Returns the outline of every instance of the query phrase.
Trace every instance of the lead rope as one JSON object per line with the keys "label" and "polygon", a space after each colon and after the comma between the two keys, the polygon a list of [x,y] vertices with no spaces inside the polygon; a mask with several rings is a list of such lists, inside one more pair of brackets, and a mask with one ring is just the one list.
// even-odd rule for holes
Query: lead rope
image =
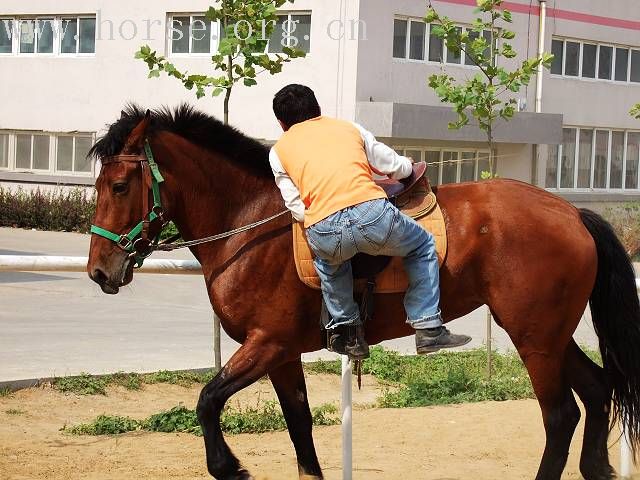
{"label": "lead rope", "polygon": [[252,229],[272,221],[290,212],[288,209],[277,214],[259,221],[250,224],[222,233],[194,240],[175,243],[162,243],[155,246],[153,250],[164,251],[173,251],[179,249],[191,247],[223,239]]}

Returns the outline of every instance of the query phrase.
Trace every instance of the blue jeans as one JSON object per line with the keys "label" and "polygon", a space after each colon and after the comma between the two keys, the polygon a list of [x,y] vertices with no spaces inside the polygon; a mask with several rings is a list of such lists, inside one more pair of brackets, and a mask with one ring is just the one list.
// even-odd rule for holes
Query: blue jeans
{"label": "blue jeans", "polygon": [[361,321],[358,307],[353,297],[353,279],[350,259],[360,252],[372,255],[399,256],[404,258],[404,267],[409,279],[409,286],[404,299],[404,306],[408,317],[407,322],[415,329],[435,328],[442,325],[439,307],[439,267],[434,238],[411,218],[403,214],[385,198],[362,203],[342,210],[309,227],[306,231],[310,247],[315,255],[314,264],[319,276],[325,303],[332,319],[327,328],[334,328],[341,325],[359,325]]}

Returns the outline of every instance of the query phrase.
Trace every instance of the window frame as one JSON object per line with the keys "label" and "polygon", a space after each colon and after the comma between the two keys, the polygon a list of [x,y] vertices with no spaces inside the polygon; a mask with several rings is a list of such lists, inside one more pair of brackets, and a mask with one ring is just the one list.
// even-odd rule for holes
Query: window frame
{"label": "window frame", "polygon": [[[6,16],[0,16],[0,28],[5,28],[3,22],[8,19],[11,23],[12,33],[11,38],[11,53],[0,53],[0,57],[7,57],[32,58],[37,57],[54,58],[95,57],[97,44],[97,16],[92,14],[67,15],[53,14],[40,14],[36,15]],[[76,41],[76,53],[62,53],[62,47],[63,33],[62,28],[64,20],[76,20],[78,27],[78,36],[80,19],[93,19],[96,23],[96,28],[94,40],[94,52],[88,53],[79,53],[80,37]],[[53,52],[38,52],[38,46],[40,38],[37,32],[33,32],[36,36],[34,40],[34,52],[20,52],[20,41],[22,22],[33,21],[37,22],[42,20],[47,21],[51,21],[51,25],[53,33]]]}
{"label": "window frame", "polygon": [[426,161],[427,152],[438,152],[438,158],[437,165],[432,162],[427,163],[428,169],[432,173],[437,166],[437,176],[429,178],[433,185],[442,185],[443,168],[444,164],[443,162],[444,152],[452,152],[457,154],[456,167],[456,181],[445,185],[460,183],[462,167],[462,153],[474,153],[474,181],[480,181],[481,171],[479,171],[481,158],[488,158],[489,152],[487,149],[470,147],[464,148],[453,146],[449,147],[443,146],[438,147],[409,145],[398,145],[391,147],[397,152],[405,157],[408,151],[421,151],[421,160]]}
{"label": "window frame", "polygon": [[[210,57],[218,52],[219,43],[221,38],[222,31],[221,26],[219,21],[209,21],[211,29],[211,40],[210,51],[207,53],[192,53],[192,27],[195,17],[205,17],[206,20],[205,12],[193,13],[182,12],[184,13],[172,13],[168,14],[168,23],[169,27],[167,30],[167,48],[168,56],[174,58],[185,58]],[[174,17],[186,17],[189,16],[189,53],[177,53],[173,52],[173,39],[171,33],[173,30]]]}
{"label": "window frame", "polygon": [[[396,15],[393,18],[392,32],[395,33],[395,21],[399,20],[407,23],[405,43],[405,54],[404,58],[394,56],[393,47],[393,38],[396,36],[392,34],[392,61],[400,63],[415,63],[433,65],[439,65],[443,64],[454,67],[459,67],[469,69],[478,69],[479,67],[473,64],[466,64],[466,53],[461,50],[459,63],[453,63],[448,61],[449,51],[446,40],[442,39],[442,62],[430,60],[430,41],[432,24],[426,23],[423,18]],[[411,53],[410,49],[411,43],[411,29],[412,23],[423,23],[425,26],[425,32],[423,46],[424,59],[420,60],[410,58]],[[472,30],[472,26],[468,24],[456,23],[456,28],[461,28],[463,32]]]}
{"label": "window frame", "polygon": [[[631,61],[634,50],[640,53],[640,46],[634,46],[623,44],[616,44],[608,42],[601,42],[593,40],[582,40],[569,37],[552,36],[552,42],[557,41],[562,42],[562,49],[563,55],[561,73],[555,73],[547,72],[551,77],[556,78],[572,79],[589,82],[605,82],[614,83],[620,85],[638,85],[640,82],[635,82],[631,81]],[[596,69],[594,78],[583,76],[583,64],[584,44],[596,45]],[[579,56],[578,75],[576,76],[566,74],[567,53],[567,42],[579,43]],[[601,47],[608,47],[612,48],[611,72],[611,79],[599,78],[600,56]],[[628,50],[628,54],[626,72],[626,80],[616,80],[616,66],[618,49],[624,49]]]}
{"label": "window frame", "polygon": [[[640,129],[631,129],[588,127],[565,125],[562,130],[571,129],[576,129],[575,144],[573,186],[569,187],[561,187],[561,161],[564,147],[562,143],[558,144],[555,161],[556,175],[555,186],[544,186],[547,190],[555,192],[586,193],[592,192],[607,193],[621,193],[630,192],[635,194],[640,193],[640,146],[638,154],[638,163],[636,170],[638,177],[636,187],[628,188],[626,184],[627,162],[629,155],[628,148],[629,136],[633,134],[640,134]],[[577,187],[580,151],[580,134],[582,130],[592,131],[592,137],[590,160],[590,178],[589,187]],[[622,178],[621,187],[611,188],[611,177],[613,145],[613,132],[623,132],[623,145]],[[594,187],[596,162],[595,162],[597,139],[598,132],[606,132],[607,138],[607,154],[605,179],[605,187]],[[547,162],[553,159],[548,155]],[[549,164],[545,170],[549,171]]]}
{"label": "window frame", "polygon": [[[96,140],[96,134],[91,132],[53,132],[25,130],[0,130],[0,135],[8,135],[8,158],[7,167],[0,167],[0,171],[18,173],[32,173],[35,175],[45,175],[88,178],[95,178],[96,170],[96,161],[91,161],[91,170],[88,172],[82,172],[62,170],[58,170],[57,165],[57,159],[58,137],[73,137],[72,168],[75,168],[75,154],[76,138],[87,138],[91,140],[91,144],[94,145]],[[33,168],[33,164],[35,136],[46,136],[49,140],[49,156],[47,169],[37,169]],[[27,135],[31,137],[30,150],[30,168],[19,168],[16,166],[17,158],[17,135]]]}
{"label": "window frame", "polygon": [[[57,18],[59,23],[58,38],[58,47],[59,55],[66,58],[71,57],[93,57],[96,55],[97,45],[97,34],[98,30],[97,17],[94,15],[61,15]],[[94,53],[80,53],[80,19],[92,19],[96,22],[94,34]],[[76,49],[75,53],[62,53],[62,41],[64,37],[62,27],[65,20],[76,20],[77,24],[77,30]]]}
{"label": "window frame", "polygon": [[[288,22],[293,22],[292,16],[309,16],[309,25],[310,33],[308,43],[309,41],[309,51],[305,53],[307,58],[311,52],[312,28],[313,28],[312,17],[312,10],[285,10],[283,11],[277,11],[276,14],[278,16],[285,16],[286,14]],[[269,55],[277,55],[279,52],[270,52],[269,49],[270,43],[270,39],[266,39],[265,53]],[[292,47],[288,40],[286,47],[293,48],[299,48],[297,47]]]}

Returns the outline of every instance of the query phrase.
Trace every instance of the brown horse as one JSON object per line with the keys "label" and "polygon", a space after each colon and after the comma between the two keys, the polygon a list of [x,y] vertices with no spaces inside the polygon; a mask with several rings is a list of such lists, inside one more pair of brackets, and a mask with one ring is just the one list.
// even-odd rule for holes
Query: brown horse
{"label": "brown horse", "polygon": [[[559,479],[566,463],[570,442],[581,414],[571,390],[579,396],[587,413],[580,468],[586,479],[613,479],[607,448],[610,418],[623,419],[635,448],[640,443],[640,311],[631,262],[609,225],[598,214],[578,209],[544,190],[516,181],[498,180],[438,187],[437,196],[446,218],[450,252],[441,270],[442,310],[446,321],[458,318],[487,303],[497,323],[507,331],[527,368],[541,409],[547,439],[537,479]],[[286,216],[225,240],[191,248],[203,269],[211,303],[229,336],[243,344],[219,373],[202,391],[196,410],[204,433],[208,471],[217,479],[251,479],[225,443],[218,419],[228,397],[268,374],[279,398],[295,450],[301,478],[323,478],[312,438],[312,424],[300,355],[322,348],[319,330],[320,293],[305,286],[298,278],[293,260],[290,216]],[[284,206],[268,165],[268,148],[218,121],[185,105],[173,111],[165,110],[149,113],[130,106],[93,149],[94,155],[107,160],[97,180],[98,201],[94,224],[119,234],[129,232],[147,213],[149,187],[143,189],[145,157],[121,157],[144,154],[144,141],[148,140],[162,176],[161,195],[165,220],[173,220],[186,240],[227,231],[282,212]],[[107,293],[114,294],[134,277],[131,256],[109,239],[93,235],[87,273]],[[401,294],[377,296],[377,309],[366,333],[370,343],[413,334],[406,324]],[[605,366],[597,366],[579,348],[571,337],[589,301]],[[149,224],[150,238],[158,232],[160,221]]]}

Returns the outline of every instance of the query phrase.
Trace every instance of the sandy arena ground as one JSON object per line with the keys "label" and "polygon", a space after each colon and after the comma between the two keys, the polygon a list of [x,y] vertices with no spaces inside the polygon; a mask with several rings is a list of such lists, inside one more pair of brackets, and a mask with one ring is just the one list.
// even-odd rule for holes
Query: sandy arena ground
{"label": "sandy arena ground", "polygon": [[[48,388],[23,390],[8,397],[0,397],[0,480],[49,479],[129,480],[134,479],[207,479],[202,439],[188,434],[131,433],[113,437],[86,437],[70,436],[59,431],[62,426],[88,421],[103,413],[143,418],[181,403],[194,408],[200,387],[187,388],[170,385],[145,385],[141,391],[133,392],[118,387],[108,390],[108,396],[87,396],[65,395]],[[354,479],[398,479],[459,480],[531,479],[535,474],[543,447],[544,437],[538,406],[535,401],[492,402],[454,406],[411,409],[384,409],[370,408],[381,388],[373,378],[365,378],[363,392],[354,392]],[[255,435],[226,436],[230,446],[248,469],[259,479],[298,479],[292,446],[286,432]],[[341,478],[341,426],[315,428],[314,435],[320,461],[328,480]],[[312,405],[338,402],[340,388],[338,376],[310,375],[307,380]],[[248,406],[275,397],[270,384],[264,381],[231,398],[231,404]],[[578,460],[583,424],[581,423],[571,448],[571,454],[564,478],[579,479]],[[619,463],[619,445],[610,447],[614,467]],[[25,413],[8,414],[7,410],[18,410]]]}

